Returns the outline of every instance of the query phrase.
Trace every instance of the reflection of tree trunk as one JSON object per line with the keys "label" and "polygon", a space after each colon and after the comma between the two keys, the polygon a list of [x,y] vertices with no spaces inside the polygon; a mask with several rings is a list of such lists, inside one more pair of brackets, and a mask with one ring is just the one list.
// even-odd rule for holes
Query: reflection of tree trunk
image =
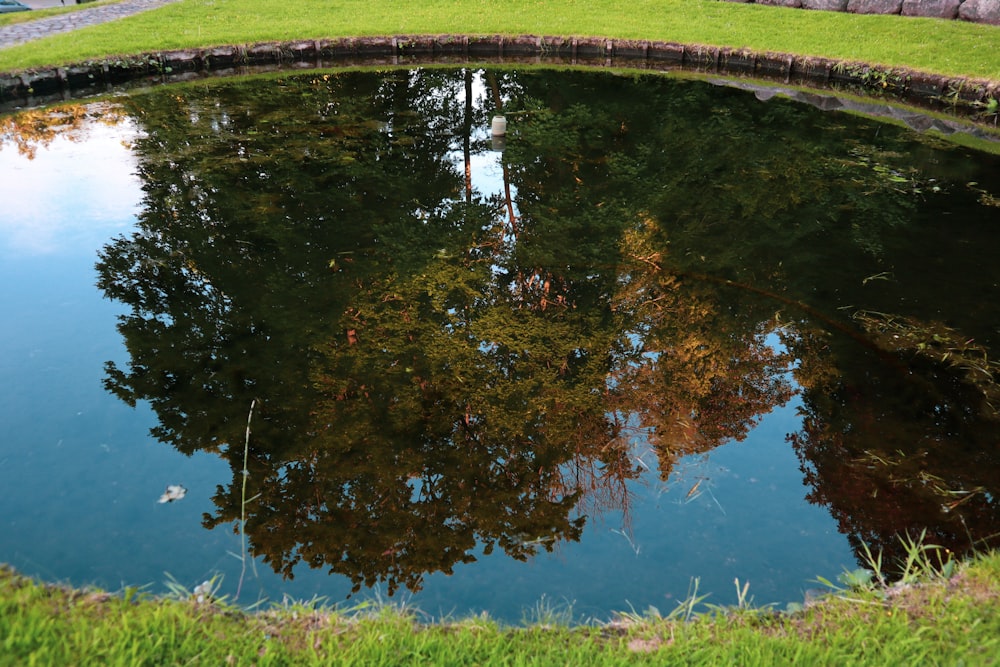
{"label": "reflection of tree trunk", "polygon": [[898,369],[908,374],[909,372],[892,354],[885,351],[872,340],[853,328],[847,326],[800,300],[794,300],[771,291],[747,284],[705,274],[686,272],[678,272],[676,277],[690,279],[718,284],[754,293],[799,309],[804,312],[861,344],[864,347],[874,352],[882,359],[888,361]]}
{"label": "reflection of tree trunk", "polygon": [[760,295],[796,308],[826,325],[829,329],[839,332],[874,354],[900,377],[909,384],[920,387],[919,391],[930,391],[928,379],[913,371],[910,365],[902,360],[896,350],[890,347],[883,347],[870,334],[844,324],[800,300],[795,300],[765,289],[731,280],[698,273],[678,273],[676,277],[714,283]]}
{"label": "reflection of tree trunk", "polygon": [[471,69],[466,69],[464,73],[465,95],[465,112],[463,128],[463,145],[465,172],[465,181],[466,203],[472,203],[472,179],[471,156],[471,139],[473,108],[473,91],[472,87],[473,75]]}
{"label": "reflection of tree trunk", "polygon": [[[517,220],[515,215],[511,193],[509,174],[508,167],[501,154],[501,163],[503,175],[505,200],[507,208],[512,235],[517,238]],[[503,108],[503,104],[495,74],[487,70],[486,75],[489,81],[495,106],[497,112],[501,112]]]}

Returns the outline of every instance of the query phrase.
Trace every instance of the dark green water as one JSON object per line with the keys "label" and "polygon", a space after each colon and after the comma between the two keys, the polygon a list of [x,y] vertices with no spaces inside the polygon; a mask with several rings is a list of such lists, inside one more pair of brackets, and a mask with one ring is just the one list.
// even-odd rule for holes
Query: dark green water
{"label": "dark green water", "polygon": [[[717,604],[733,601],[733,578],[749,582],[758,603],[797,601],[813,579],[856,567],[863,545],[901,555],[899,535],[927,530],[928,541],[958,552],[1000,544],[1000,393],[995,362],[1000,322],[1000,159],[889,125],[732,89],[660,77],[541,71],[427,69],[378,72],[330,72],[139,91],[59,127],[38,118],[6,133],[0,157],[38,186],[38,199],[0,228],[3,244],[0,414],[12,425],[0,447],[5,493],[0,558],[40,576],[108,586],[162,582],[166,571],[189,587],[219,572],[230,596],[239,584],[240,518],[258,570],[245,572],[241,598],[406,592],[431,613],[484,609],[513,620],[539,599],[573,602],[576,614],[604,616],[614,609],[672,608],[695,576]],[[107,198],[127,207],[81,206],[95,190],[93,168],[55,178],[37,162],[90,147],[134,174]],[[502,153],[489,135],[490,119],[501,106],[509,126]],[[156,504],[164,485],[181,483],[189,490],[181,502]],[[39,151],[34,159],[15,155],[15,137]],[[24,187],[7,182],[4,200],[24,199]],[[62,242],[25,244],[26,229]]]}

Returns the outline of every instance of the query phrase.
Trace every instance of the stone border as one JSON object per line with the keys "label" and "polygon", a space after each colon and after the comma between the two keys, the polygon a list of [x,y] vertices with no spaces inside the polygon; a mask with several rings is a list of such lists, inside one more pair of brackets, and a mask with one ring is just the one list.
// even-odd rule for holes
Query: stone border
{"label": "stone border", "polygon": [[667,71],[675,70],[772,80],[819,89],[846,89],[869,95],[874,94],[930,109],[972,114],[995,108],[1000,98],[1000,82],[936,75],[905,69],[883,68],[860,63],[776,53],[759,53],[744,49],[663,42],[533,36],[402,35],[391,37],[342,38],[180,50],[101,60],[60,67],[13,73],[0,73],[0,110],[43,104],[106,92],[134,85],[152,85],[207,76],[251,73],[263,70],[375,65],[461,64],[488,61],[510,64],[578,65]]}
{"label": "stone border", "polygon": [[1000,0],[727,0],[726,1],[747,4],[757,4],[817,10],[845,12],[861,14],[900,15],[904,16],[946,19],[1000,25]]}

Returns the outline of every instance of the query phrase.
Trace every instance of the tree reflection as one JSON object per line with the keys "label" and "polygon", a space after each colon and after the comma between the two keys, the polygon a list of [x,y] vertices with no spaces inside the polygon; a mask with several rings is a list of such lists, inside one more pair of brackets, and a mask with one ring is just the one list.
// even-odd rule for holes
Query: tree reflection
{"label": "tree reflection", "polygon": [[[624,481],[636,475],[604,406],[608,340],[618,335],[610,317],[576,307],[533,281],[510,255],[510,226],[494,198],[457,197],[463,179],[449,155],[470,139],[457,130],[474,126],[467,105],[452,102],[466,77],[398,72],[381,78],[344,76],[281,83],[315,104],[272,126],[269,94],[249,102],[193,93],[135,107],[148,134],[139,146],[148,196],[140,233],[106,247],[100,266],[102,289],[134,308],[119,325],[132,353],[128,371],[108,366],[108,388],[127,401],[150,400],[159,417],[156,436],[186,452],[212,448],[241,470],[240,425],[251,398],[262,400],[249,449],[250,495],[255,497],[245,528],[254,551],[290,577],[298,560],[348,575],[356,584],[418,587],[425,572],[444,571],[496,546],[518,559],[579,536],[585,519],[577,510],[582,495],[593,490],[610,506],[625,505]],[[226,523],[240,517],[242,498],[235,482],[215,496],[220,509],[206,524]],[[572,276],[558,278],[566,295],[574,290]]]}
{"label": "tree reflection", "polygon": [[661,266],[668,261],[657,242],[658,224],[646,217],[640,226],[623,234],[623,254],[627,258],[614,304],[619,312],[628,313],[629,330],[634,333],[630,360],[613,378],[622,411],[633,416],[658,454],[661,480],[667,480],[678,457],[706,452],[731,440],[743,441],[762,416],[791,399],[795,390],[784,375],[793,359],[767,338],[777,327],[773,320],[758,321],[751,309],[727,312],[715,286],[670,272]]}
{"label": "tree reflection", "polygon": [[[809,383],[801,429],[788,438],[802,461],[811,501],[828,506],[861,560],[864,545],[885,555],[887,570],[904,561],[907,551],[901,538],[915,539],[926,530],[926,542],[962,554],[974,549],[995,548],[999,543],[997,494],[1000,478],[996,461],[1000,420],[990,400],[997,390],[996,366],[988,363],[981,349],[971,356],[981,365],[972,373],[963,361],[952,361],[943,350],[949,343],[947,332],[939,325],[908,326],[906,334],[876,331],[887,324],[880,317],[864,324],[876,345],[875,351],[841,367],[841,373],[820,372],[807,379],[815,366],[803,363],[800,381]],[[804,340],[792,345],[801,351],[815,346],[817,342]],[[901,331],[898,322],[889,331]],[[953,341],[965,346],[965,338]]]}
{"label": "tree reflection", "polygon": [[56,137],[75,142],[82,141],[86,138],[88,123],[97,122],[113,127],[126,119],[120,108],[111,104],[95,104],[71,103],[40,109],[34,109],[12,114],[0,116],[0,148],[5,144],[14,144],[19,154],[26,157],[30,160],[34,159],[39,148],[46,148]]}
{"label": "tree reflection", "polygon": [[[916,486],[894,482],[901,469],[870,463],[901,447],[906,461],[925,461],[912,477],[971,493],[954,499],[940,530],[960,519],[977,536],[989,534],[997,479],[950,470],[997,456],[988,440],[993,417],[974,416],[959,430],[945,427],[971,405],[957,388],[927,394],[924,379],[941,388],[937,367],[908,365],[921,379],[900,381],[923,398],[901,407],[892,350],[841,306],[852,303],[891,313],[892,290],[873,290],[861,278],[904,269],[905,252],[893,250],[903,233],[925,241],[906,224],[925,173],[893,166],[892,131],[879,148],[865,141],[866,126],[817,144],[827,118],[791,105],[760,105],[739,93],[667,81],[604,76],[596,86],[567,73],[396,70],[377,74],[312,74],[260,82],[162,89],[133,95],[124,103],[146,132],[136,145],[146,196],[138,232],[107,245],[98,266],[101,290],[131,308],[118,325],[131,353],[127,370],[108,363],[106,387],[127,402],[149,401],[159,416],[155,436],[184,452],[212,450],[230,462],[234,481],[217,492],[209,527],[238,521],[244,510],[251,549],[289,578],[300,561],[348,576],[355,585],[420,588],[422,579],[497,548],[519,560],[580,537],[587,516],[607,510],[629,511],[628,482],[640,476],[631,454],[637,437],[655,448],[664,481],[679,458],[743,439],[765,414],[802,391],[803,428],[791,437],[817,502],[828,504],[848,534],[883,545],[893,533],[936,518],[927,505],[890,500]],[[489,137],[477,131],[501,103],[518,128],[503,158],[504,193],[481,193],[470,178],[472,157],[484,154]],[[247,408],[258,400],[248,450],[248,503],[241,492]],[[815,261],[819,246],[831,268]]]}

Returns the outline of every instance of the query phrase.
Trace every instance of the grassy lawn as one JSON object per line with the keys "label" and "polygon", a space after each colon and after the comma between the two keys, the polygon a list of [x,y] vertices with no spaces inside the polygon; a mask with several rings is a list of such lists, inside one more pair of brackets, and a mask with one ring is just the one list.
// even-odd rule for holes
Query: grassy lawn
{"label": "grassy lawn", "polygon": [[104,57],[192,47],[331,37],[413,34],[522,34],[639,39],[747,48],[760,52],[782,52],[914,69],[933,73],[1000,81],[1000,27],[956,21],[799,10],[707,0],[524,0],[402,0],[374,5],[368,0],[179,0],[160,9],[0,51],[0,72],[79,62]]}
{"label": "grassy lawn", "polygon": [[610,622],[569,625],[558,615],[539,617],[527,626],[507,627],[482,616],[428,624],[417,613],[373,604],[361,604],[349,609],[289,603],[249,614],[237,608],[179,593],[170,599],[155,599],[130,589],[118,595],[39,584],[0,567],[0,664],[91,665],[231,664],[284,665],[616,665],[621,664],[750,665],[991,665],[1000,653],[1000,554],[993,553],[956,568],[948,577],[928,574],[888,588],[862,583],[790,614],[747,607],[719,608],[693,615],[689,599],[668,615],[623,613]]}

